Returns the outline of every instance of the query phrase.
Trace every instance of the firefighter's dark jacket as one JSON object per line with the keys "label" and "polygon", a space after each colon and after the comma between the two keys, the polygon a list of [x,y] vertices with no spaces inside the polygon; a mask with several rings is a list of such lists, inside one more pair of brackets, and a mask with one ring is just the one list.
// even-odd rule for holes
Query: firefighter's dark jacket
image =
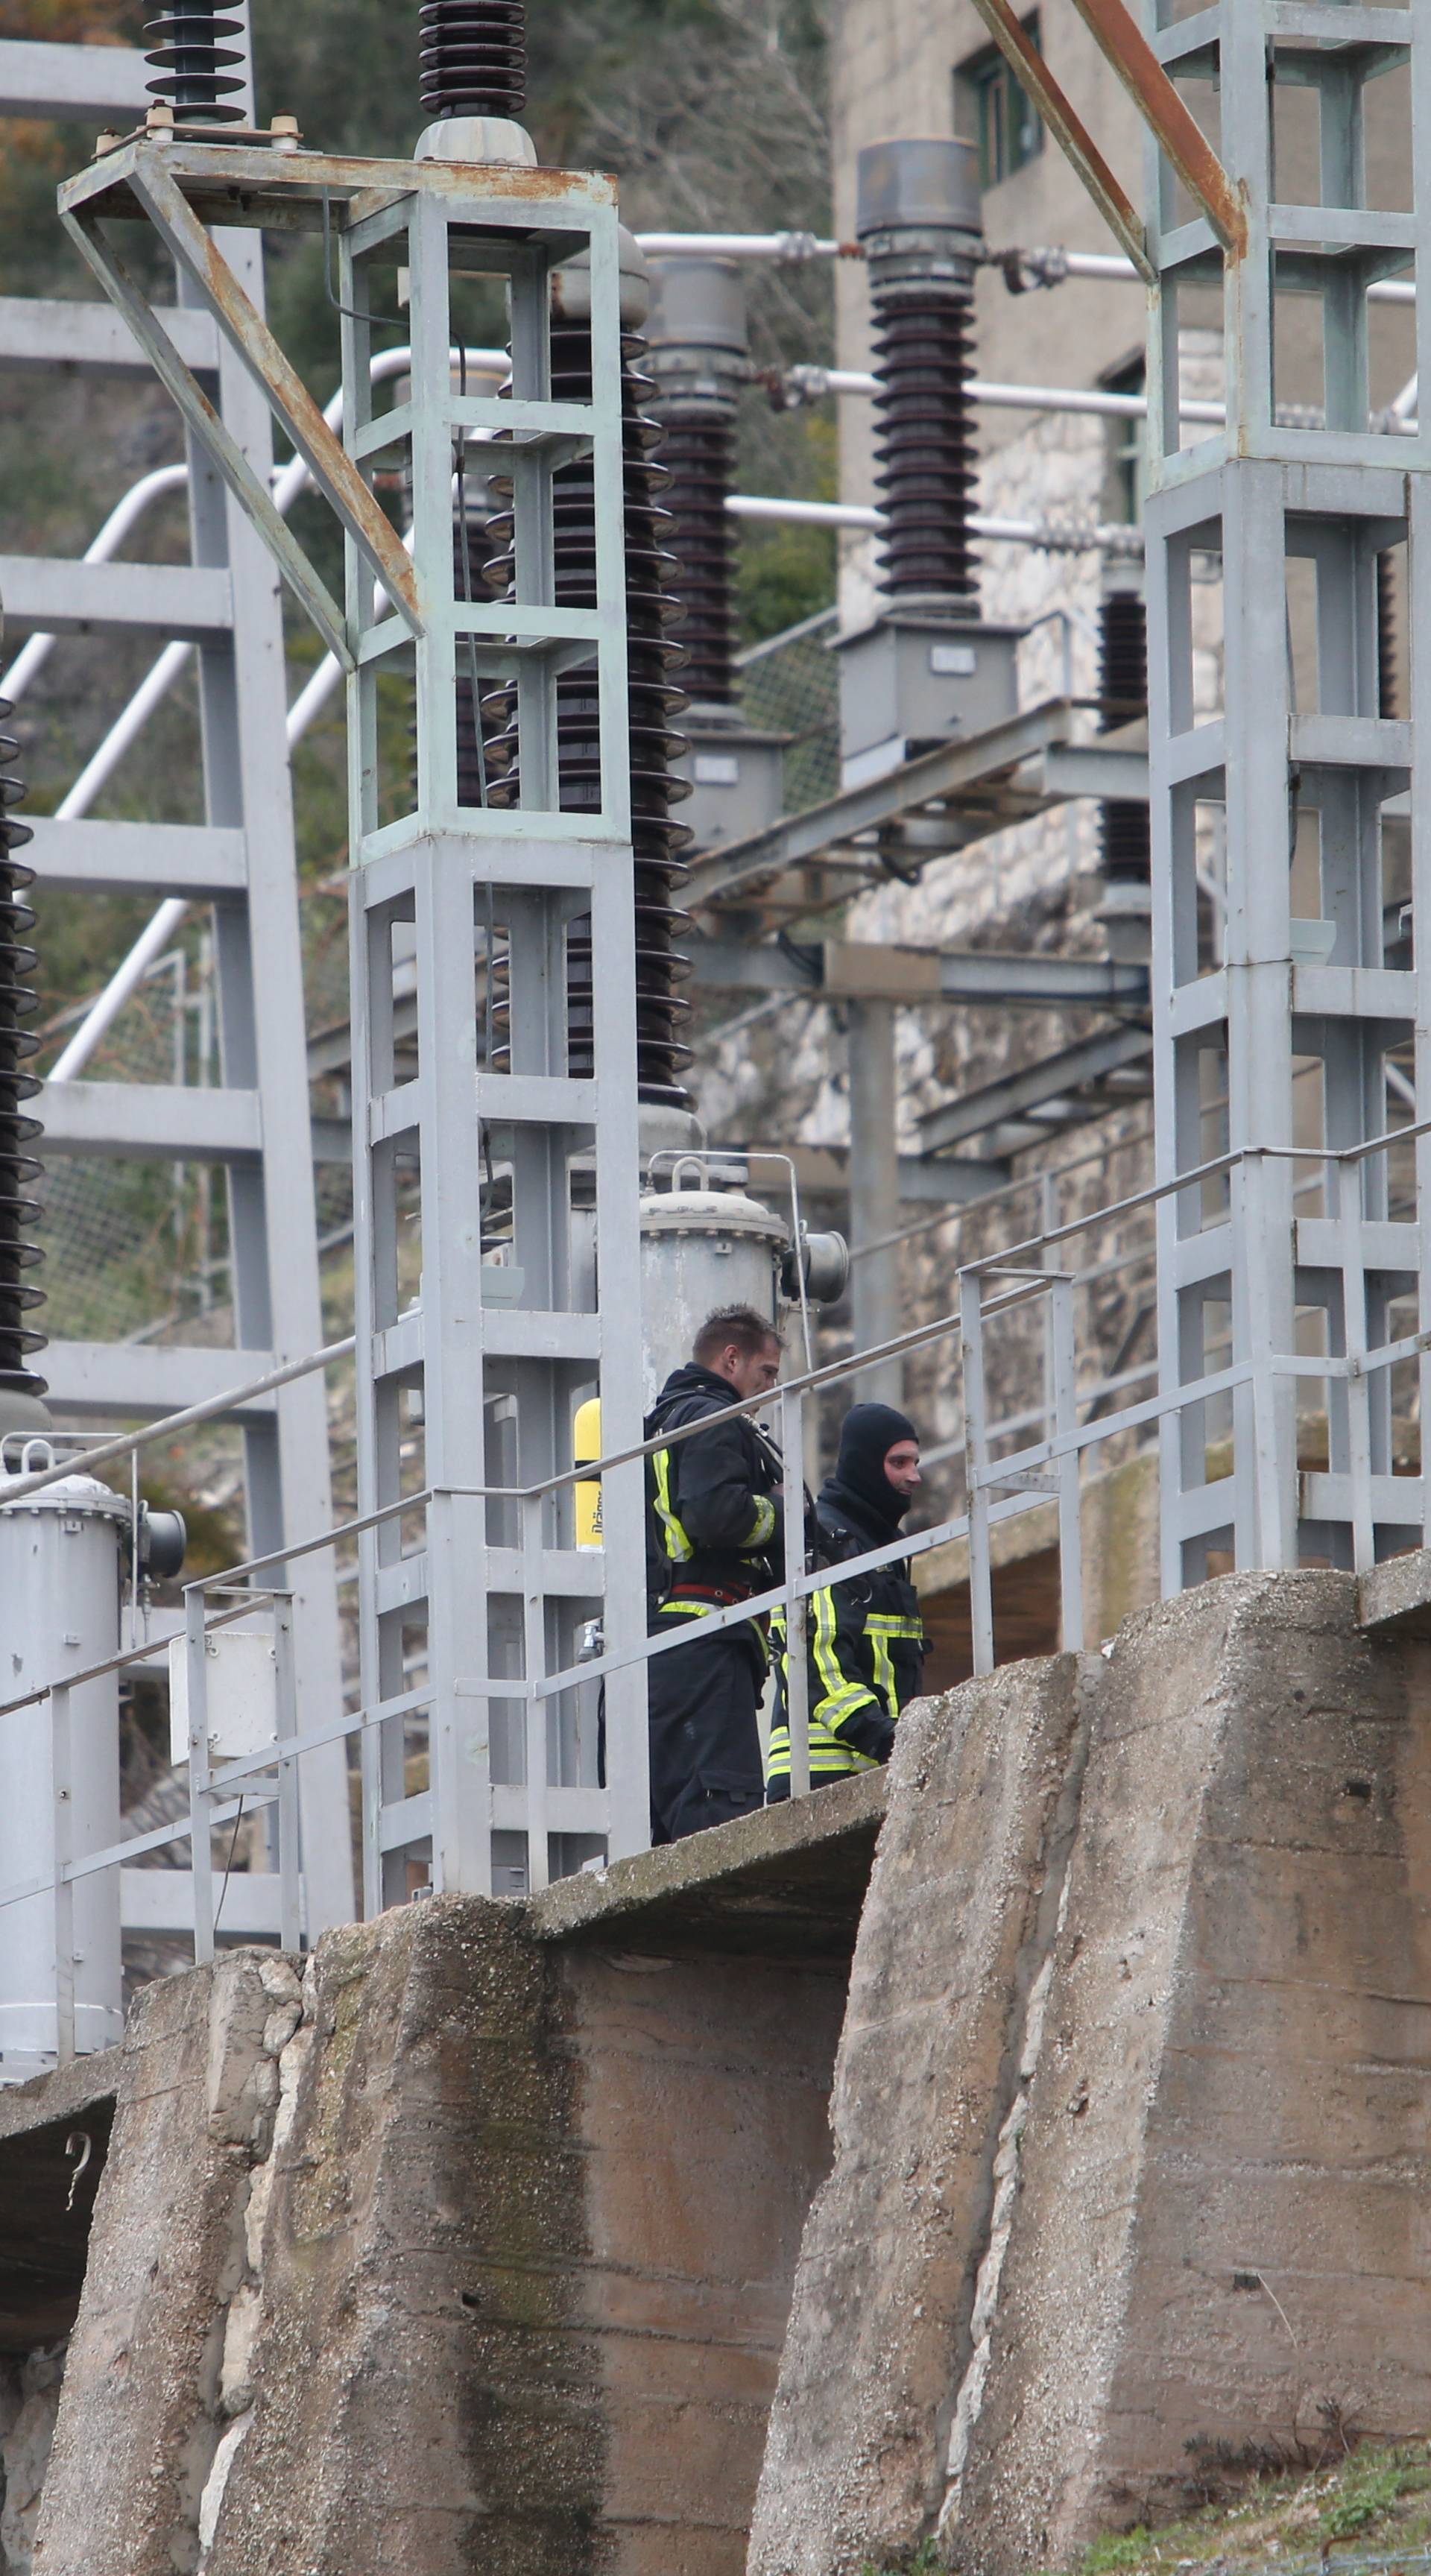
{"label": "firefighter's dark jacket", "polygon": [[[832,1582],[810,1595],[807,1616],[811,1785],[880,1765],[890,1758],[898,1714],[921,1689],[925,1639],[918,1595],[902,1562],[896,1561],[843,1582]],[[882,1528],[856,1517],[853,1497],[832,1479],[822,1487],[817,1506],[822,1558],[832,1567],[888,1544],[895,1530],[888,1520]],[[790,1758],[786,1693],[788,1670],[782,1612],[772,1617],[772,1643],[776,1656],[777,1695],[767,1761],[768,1792],[777,1798],[789,1793]]]}
{"label": "firefighter's dark jacket", "polygon": [[[739,1416],[658,1452],[647,1463],[647,1578],[652,1607],[671,1594],[727,1594],[737,1599],[767,1587],[782,1562],[784,1540],[780,1456],[748,1416]],[[693,1361],[671,1373],[645,1426],[646,1440],[707,1415],[722,1412],[740,1400],[727,1380]]]}

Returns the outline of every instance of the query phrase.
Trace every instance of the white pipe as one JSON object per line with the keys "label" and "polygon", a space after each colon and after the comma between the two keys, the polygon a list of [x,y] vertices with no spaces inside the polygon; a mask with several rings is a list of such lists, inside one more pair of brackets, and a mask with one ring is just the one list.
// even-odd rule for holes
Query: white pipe
{"label": "white pipe", "polygon": [[[186,901],[170,897],[156,909],[146,928],[95,1001],[46,1078],[51,1081],[70,1080],[81,1071],[154,960],[166,946],[189,910]],[[153,711],[168,692],[194,649],[189,643],[175,642],[165,647],[138,690],[56,810],[57,819],[75,819],[84,814]],[[338,665],[329,657],[332,675],[319,691],[325,668],[321,663],[288,716],[288,741],[296,741],[331,689]],[[296,457],[274,472],[274,504],[284,516],[310,478],[303,458]],[[410,347],[377,353],[371,363],[371,382],[381,383],[407,370],[411,359]],[[464,355],[469,366],[509,365],[508,352],[469,348]],[[342,415],[341,387],[324,407],[324,419],[332,429]],[[160,475],[187,481],[185,467],[160,468]],[[144,487],[137,484],[111,517],[116,518]],[[463,352],[455,348],[450,353],[453,365],[461,365]],[[109,533],[112,522],[107,522],[95,546]],[[152,486],[159,477],[149,476],[144,483]],[[295,730],[295,718],[307,707]],[[93,548],[86,560],[98,559]]]}
{"label": "white pipe", "polygon": [[[1053,283],[1060,276],[1090,279],[1113,279],[1137,281],[1141,275],[1125,255],[1041,249],[1024,253],[1032,269],[1041,262],[1058,264]],[[1416,301],[1415,282],[1382,280],[1371,283],[1367,290],[1368,301],[1409,304]]]}
{"label": "white pipe", "polygon": [[647,232],[636,235],[638,245],[647,255],[663,257],[687,254],[717,257],[761,259],[786,262],[835,257],[843,252],[853,255],[855,247],[803,231],[786,231],[769,234],[692,234]]}
{"label": "white pipe", "polygon": [[[971,379],[965,388],[970,399],[990,407],[1135,419],[1147,417],[1147,396],[1086,389],[1013,384]],[[880,379],[872,373],[797,366],[786,371],[786,379],[797,393],[814,400],[827,395],[871,397],[880,390]],[[1419,381],[1414,375],[1379,420],[1380,426],[1410,435],[1419,435],[1419,422],[1414,416]],[[1223,403],[1190,398],[1180,406],[1183,420],[1221,426],[1227,416]]]}
{"label": "white pipe", "polygon": [[168,692],[194,649],[188,642],[173,642],[166,646],[129,703],[56,809],[57,819],[76,819],[86,813],[98,792],[142,729],[150,714]]}
{"label": "white pipe", "polygon": [[[1147,417],[1147,396],[1086,389],[1013,384],[973,379],[965,386],[968,397],[986,406],[1056,413],[1062,412],[1131,419]],[[880,390],[880,378],[872,373],[798,365],[786,372],[794,389],[815,398],[824,393],[848,396],[872,396]],[[1187,400],[1182,407],[1183,418],[1220,424],[1225,418],[1225,407],[1211,401]]]}
{"label": "white pipe", "polygon": [[157,956],[161,953],[189,909],[184,899],[169,898],[157,909],[141,936],[90,1009],[47,1077],[49,1083],[71,1080],[88,1059]]}
{"label": "white pipe", "polygon": [[[86,564],[109,561],[152,501],[187,485],[187,468],[177,464],[156,469],[136,482],[114,507],[82,558]],[[0,675],[0,694],[17,703],[43,666],[57,638],[52,634],[39,631],[31,635],[8,670]]]}
{"label": "white pipe", "polygon": [[[989,541],[1022,543],[1055,551],[1103,551],[1113,554],[1141,554],[1143,541],[1140,528],[1118,524],[1091,526],[1071,521],[1066,523],[973,514],[967,523],[970,534]],[[785,499],[771,496],[730,495],[725,508],[737,518],[853,529],[878,533],[889,525],[888,514],[872,506]]]}

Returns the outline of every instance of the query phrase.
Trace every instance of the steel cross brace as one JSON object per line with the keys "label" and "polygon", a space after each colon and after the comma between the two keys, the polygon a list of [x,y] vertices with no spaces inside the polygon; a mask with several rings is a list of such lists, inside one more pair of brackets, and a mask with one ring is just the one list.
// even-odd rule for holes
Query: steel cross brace
{"label": "steel cross brace", "polygon": [[346,617],[292,534],[104,230],[96,190],[117,198],[126,212],[141,209],[199,290],[208,309],[260,389],[329,503],[414,637],[423,632],[416,575],[397,532],[378,506],[360,472],[331,430],[278,342],[189,204],[168,163],[173,148],[138,141],[60,189],[59,208],[62,222],[275,559],[282,573],[342,669],[354,669],[356,638],[350,637]]}
{"label": "steel cross brace", "polygon": [[[1011,774],[1039,754],[1069,745],[1074,711],[1070,701],[1053,698],[979,732],[962,735],[878,778],[696,859],[682,893],[682,903],[692,909],[724,902],[743,901],[788,869],[822,857],[853,838],[940,799],[956,800],[1004,781],[1015,794],[1019,783]],[[990,831],[1025,816],[1009,813],[986,825]],[[1037,800],[1023,811],[1039,811],[1043,800]]]}
{"label": "steel cross brace", "polygon": [[[1231,259],[1242,259],[1249,245],[1245,192],[1235,185],[1122,0],[1073,0],[1076,8],[1180,179],[1202,209],[1217,239]],[[1146,229],[1128,197],[1007,0],[974,0],[975,9],[1058,141],[1101,214],[1145,281],[1156,287],[1160,276],[1149,255]]]}

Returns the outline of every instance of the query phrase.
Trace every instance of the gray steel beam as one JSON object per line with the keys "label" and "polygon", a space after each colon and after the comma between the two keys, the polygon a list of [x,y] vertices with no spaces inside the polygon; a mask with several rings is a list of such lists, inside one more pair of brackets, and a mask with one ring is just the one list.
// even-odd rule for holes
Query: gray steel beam
{"label": "gray steel beam", "polygon": [[[51,1341],[46,1347],[44,1366],[49,1385],[48,1404],[55,1414],[88,1424],[103,1420],[144,1421],[220,1397],[229,1389],[278,1365],[271,1352],[242,1348]],[[278,1400],[271,1394],[234,1409],[234,1419],[272,1421]]]}
{"label": "gray steel beam", "polygon": [[[927,1152],[935,1153],[990,1132],[1004,1122],[1028,1117],[1123,1069],[1150,1062],[1153,1039],[1146,1027],[1132,1026],[1105,1032],[985,1085],[978,1090],[927,1113],[919,1122],[920,1140]],[[1073,1117],[1085,1115],[1074,1104]]]}
{"label": "gray steel beam", "polygon": [[1075,715],[1069,702],[1058,699],[1044,702],[983,731],[954,739],[885,777],[852,790],[697,861],[682,892],[682,903],[693,909],[746,896],[788,868],[816,859],[853,838],[939,799],[956,798],[1003,782],[1012,800],[1018,801],[1013,774],[1034,755],[1068,742]]}
{"label": "gray steel beam", "polygon": [[806,950],[768,942],[715,937],[692,943],[693,983],[713,988],[822,993],[834,998],[888,999],[910,1005],[938,999],[1003,1007],[1064,1008],[1147,1008],[1149,977],[1144,965],[1105,960],[889,945],[874,941],[816,943]]}
{"label": "gray steel beam", "polygon": [[102,123],[117,119],[127,125],[143,115],[148,105],[148,69],[143,53],[127,47],[7,40],[0,43],[0,117]]}
{"label": "gray steel beam", "polygon": [[1149,791],[1147,746],[1119,748],[1113,740],[1105,739],[1093,743],[1056,746],[1032,759],[1020,774],[1020,784],[1051,803],[1081,797],[1126,802],[1147,802]]}
{"label": "gray steel beam", "polygon": [[243,894],[247,881],[244,836],[239,830],[84,819],[66,820],[38,817],[30,823],[34,837],[30,855],[44,891],[160,895],[199,902]]}
{"label": "gray steel beam", "polygon": [[[97,375],[150,374],[149,363],[120,316],[110,305],[91,302],[0,297],[0,370],[63,369]],[[166,326],[185,362],[199,372],[212,372],[217,365],[218,335],[209,315],[180,308],[165,308]]]}
{"label": "gray steel beam", "polygon": [[90,563],[23,555],[0,556],[0,599],[4,600],[7,628],[33,628],[60,634],[150,633],[158,638],[213,642],[232,633],[231,584],[226,570],[174,564]]}
{"label": "gray steel beam", "polygon": [[257,1158],[263,1146],[258,1097],[255,1091],[99,1081],[68,1081],[44,1085],[38,1113],[43,1121],[45,1152],[128,1160],[188,1160],[230,1163]]}
{"label": "gray steel beam", "polygon": [[[897,1159],[899,1201],[922,1204],[960,1205],[970,1203],[1007,1184],[1012,1175],[1008,1162],[988,1157],[948,1159],[901,1154]],[[845,1146],[814,1146],[796,1143],[789,1148],[802,1197],[849,1198],[849,1152]],[[728,1149],[737,1156],[743,1149],[734,1145]]]}

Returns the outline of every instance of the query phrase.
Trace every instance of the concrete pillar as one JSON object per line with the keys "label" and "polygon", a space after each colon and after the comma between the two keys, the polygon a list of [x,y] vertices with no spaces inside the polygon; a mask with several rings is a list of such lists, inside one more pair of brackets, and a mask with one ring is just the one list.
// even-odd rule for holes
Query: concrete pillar
{"label": "concrete pillar", "polygon": [[[850,1112],[850,1210],[852,1246],[856,1255],[851,1272],[855,1348],[866,1349],[895,1336],[901,1325],[898,1249],[895,1245],[861,1258],[861,1246],[891,1236],[898,1227],[899,1205],[896,1123],[895,1005],[886,999],[852,1001],[848,1007],[847,1033]],[[895,1358],[860,1372],[853,1389],[857,1400],[902,1404],[903,1365]]]}

